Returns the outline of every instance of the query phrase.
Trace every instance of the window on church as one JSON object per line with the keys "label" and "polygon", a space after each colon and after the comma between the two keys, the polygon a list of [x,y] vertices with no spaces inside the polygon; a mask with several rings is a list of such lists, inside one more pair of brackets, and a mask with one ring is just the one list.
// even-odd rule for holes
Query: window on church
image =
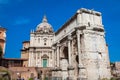
{"label": "window on church", "polygon": [[43,59],[43,67],[47,67],[47,59]]}
{"label": "window on church", "polygon": [[43,44],[46,45],[46,43]]}
{"label": "window on church", "polygon": [[40,54],[39,52],[37,57],[38,57],[39,60],[40,56]]}
{"label": "window on church", "polygon": [[36,59],[36,55],[34,55],[34,59]]}
{"label": "window on church", "polygon": [[40,38],[38,38],[38,43],[40,43]]}
{"label": "window on church", "polygon": [[44,38],[44,45],[46,45],[47,40],[48,39]]}

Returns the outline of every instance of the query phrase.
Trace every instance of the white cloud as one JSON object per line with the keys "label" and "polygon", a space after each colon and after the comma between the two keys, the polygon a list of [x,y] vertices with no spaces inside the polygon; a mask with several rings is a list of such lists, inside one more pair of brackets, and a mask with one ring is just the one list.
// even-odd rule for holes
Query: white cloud
{"label": "white cloud", "polygon": [[23,18],[19,18],[15,20],[14,19],[13,25],[20,25],[27,24],[31,21],[29,19]]}

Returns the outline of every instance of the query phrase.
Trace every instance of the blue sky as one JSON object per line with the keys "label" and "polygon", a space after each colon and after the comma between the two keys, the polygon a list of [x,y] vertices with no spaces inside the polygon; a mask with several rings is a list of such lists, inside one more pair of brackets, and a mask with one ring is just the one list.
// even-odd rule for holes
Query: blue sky
{"label": "blue sky", "polygon": [[7,42],[5,56],[7,58],[20,58],[20,50],[22,47],[22,42],[25,40],[29,40],[30,36],[30,33],[31,29],[36,29],[36,27],[41,21],[44,14],[47,16],[48,20],[49,23],[53,26],[54,30],[55,31],[59,29],[77,10],[81,8],[85,8],[92,9],[99,11],[102,13],[103,23],[104,26],[106,31],[106,40],[109,46],[110,59],[112,62],[115,61],[120,61],[120,46],[119,48],[120,42],[120,30],[119,32],[120,26],[120,0],[0,0],[0,24],[1,26],[6,28],[7,30]]}

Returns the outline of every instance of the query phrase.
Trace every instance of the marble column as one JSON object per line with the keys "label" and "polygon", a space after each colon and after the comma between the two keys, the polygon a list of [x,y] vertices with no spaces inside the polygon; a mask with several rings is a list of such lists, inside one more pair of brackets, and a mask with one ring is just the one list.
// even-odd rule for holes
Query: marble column
{"label": "marble column", "polygon": [[60,58],[60,43],[57,43],[57,67],[59,67],[60,61],[59,62]]}
{"label": "marble column", "polygon": [[31,52],[29,52],[29,60],[28,64],[29,62],[28,67],[30,67],[31,63]]}
{"label": "marble column", "polygon": [[55,65],[55,60],[56,62],[55,58],[56,54],[55,56],[55,47],[52,47],[52,64],[53,62],[52,66],[54,69]]}
{"label": "marble column", "polygon": [[51,68],[52,74],[52,80],[54,80],[56,72],[55,74],[55,62],[56,64],[55,55],[56,57],[55,52],[55,47],[52,46],[52,70]]}
{"label": "marble column", "polygon": [[50,60],[51,58],[50,57],[50,53],[51,52],[47,51],[48,57],[49,55],[48,62],[48,66],[49,68],[51,64]]}
{"label": "marble column", "polygon": [[80,33],[81,33],[78,29],[76,33],[77,33],[77,48],[79,60],[79,67],[80,67],[84,66],[82,65],[81,56],[81,50],[80,37]]}
{"label": "marble column", "polygon": [[71,66],[71,42],[72,38],[71,35],[68,35],[68,58],[69,66]]}
{"label": "marble column", "polygon": [[36,65],[34,66],[38,67],[38,62],[37,51],[35,54],[36,61]]}
{"label": "marble column", "polygon": [[56,72],[57,80],[60,80],[61,75],[60,62],[60,43],[57,43],[57,55],[56,53],[57,57],[57,61],[56,59],[57,63],[57,66],[55,70]]}
{"label": "marble column", "polygon": [[55,61],[55,67],[57,67],[57,48],[55,48],[55,57],[54,55]]}
{"label": "marble column", "polygon": [[41,59],[42,51],[40,51],[39,54],[39,67],[42,67],[42,61],[41,63],[42,60]]}
{"label": "marble column", "polygon": [[71,35],[68,35],[68,59],[69,63],[68,68],[69,72],[68,76],[69,74],[68,78],[69,76],[69,80],[73,80],[73,71],[74,69],[71,62],[72,58],[70,57],[72,56],[71,53],[72,51],[71,46],[71,42],[72,38]]}
{"label": "marble column", "polygon": [[78,47],[77,51],[78,49],[78,54],[79,60],[78,58],[79,62],[78,66],[79,70],[79,75],[78,80],[87,80],[86,76],[86,72],[85,74],[86,70],[85,67],[83,65],[81,59],[81,48],[80,37],[81,31],[79,30],[78,29],[76,33],[77,35],[77,49]]}
{"label": "marble column", "polygon": [[31,63],[30,61],[31,65],[29,66],[33,67],[34,63],[33,65],[34,61],[34,55],[32,50],[32,52]]}

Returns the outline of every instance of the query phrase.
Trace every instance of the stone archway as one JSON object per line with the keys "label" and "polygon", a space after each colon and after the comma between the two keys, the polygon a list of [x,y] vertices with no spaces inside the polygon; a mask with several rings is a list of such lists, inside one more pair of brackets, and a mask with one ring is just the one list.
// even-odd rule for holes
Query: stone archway
{"label": "stone archway", "polygon": [[62,80],[66,80],[68,76],[68,70],[67,72],[68,68],[68,47],[64,46],[64,48],[63,46],[61,50],[62,54],[60,62],[60,66],[62,70],[62,77],[63,75]]}
{"label": "stone archway", "polygon": [[68,47],[64,47],[63,52],[63,58],[68,59]]}

